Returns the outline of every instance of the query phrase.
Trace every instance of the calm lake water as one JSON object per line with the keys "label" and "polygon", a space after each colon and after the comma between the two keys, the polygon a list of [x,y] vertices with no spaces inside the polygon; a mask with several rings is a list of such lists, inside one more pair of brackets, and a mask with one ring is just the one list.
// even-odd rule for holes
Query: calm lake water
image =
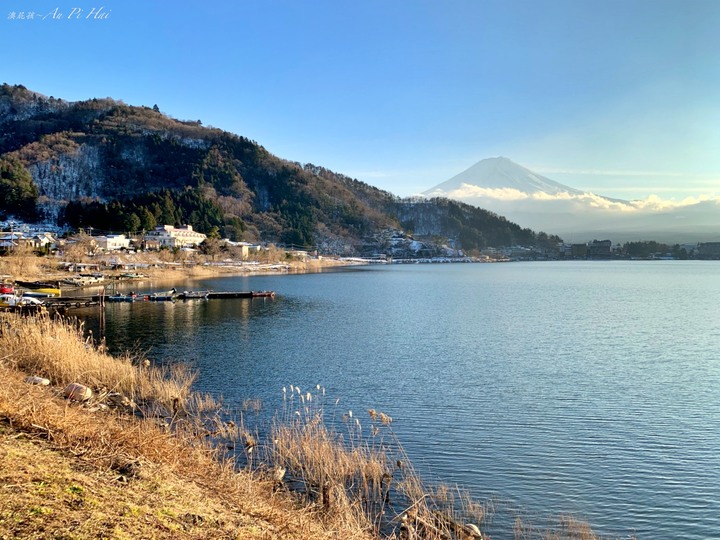
{"label": "calm lake water", "polygon": [[423,477],[466,486],[479,500],[495,499],[498,516],[488,530],[495,539],[513,537],[499,526],[516,512],[538,525],[561,513],[571,513],[590,522],[597,533],[622,537],[707,539],[720,535],[720,263],[692,261],[383,265],[319,274],[216,279],[177,285],[179,289],[276,290],[276,299],[116,304],[107,307],[106,337],[111,351],[140,346],[157,362],[185,361],[199,371],[197,389],[226,397],[225,402],[238,404],[247,398],[260,398],[266,411],[282,407],[282,386],[299,385],[305,392],[320,383],[342,410],[380,409],[394,418],[393,427]]}

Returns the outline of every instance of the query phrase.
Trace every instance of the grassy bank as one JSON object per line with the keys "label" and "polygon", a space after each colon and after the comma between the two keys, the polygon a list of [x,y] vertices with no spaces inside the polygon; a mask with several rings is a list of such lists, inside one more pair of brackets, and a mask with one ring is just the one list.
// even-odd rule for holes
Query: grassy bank
{"label": "grassy bank", "polygon": [[[146,359],[129,356],[113,358],[84,338],[76,323],[47,317],[25,318],[7,314],[0,325],[0,350],[4,351],[0,366],[0,452],[3,495],[0,499],[0,537],[15,538],[358,538],[396,537],[411,538],[480,538],[434,502],[434,497],[424,491],[409,463],[394,463],[401,450],[397,445],[363,441],[351,420],[345,434],[327,428],[321,398],[293,387],[268,441],[262,442],[236,424],[222,418],[220,403],[191,391],[193,375],[182,369],[155,368]],[[248,468],[238,471],[235,460],[226,453],[227,444],[244,450]],[[382,427],[389,429],[390,417],[370,411],[376,436]],[[70,399],[68,388],[78,384],[90,390],[80,398]],[[389,491],[394,477],[393,493],[404,511],[390,510]],[[28,375],[47,379],[50,385],[30,384]]]}
{"label": "grassy bank", "polygon": [[[284,413],[279,415],[270,440],[263,443],[233,422],[222,419],[220,403],[191,391],[193,375],[182,369],[156,368],[140,357],[111,357],[83,337],[82,330],[73,322],[45,317],[25,318],[7,314],[0,327],[0,350],[5,351],[0,364],[0,417],[3,465],[0,469],[4,493],[0,500],[0,535],[9,538],[90,538],[100,536],[119,538],[183,537],[198,538],[369,538],[384,536],[415,538],[481,538],[435,502],[433,495],[424,491],[410,464],[394,464],[401,451],[397,445],[363,441],[351,420],[344,435],[326,427],[320,394],[303,393],[291,386]],[[225,451],[228,442],[245,452],[248,468],[238,471],[234,461]],[[376,436],[381,428],[389,429],[391,417],[371,411]],[[90,390],[79,399],[69,399],[69,388],[79,384]],[[389,493],[394,478],[397,483],[392,489],[404,511],[391,510]],[[48,379],[49,386],[30,384],[27,375]]]}
{"label": "grassy bank", "polygon": [[[3,496],[0,500],[0,537],[15,538],[316,538],[482,538],[477,527],[465,523],[449,502],[451,493],[426,491],[393,435],[390,416],[370,410],[368,417],[372,438],[362,438],[359,419],[346,415],[337,429],[325,423],[324,391],[318,388],[314,395],[291,386],[266,442],[221,415],[222,406],[211,398],[192,392],[193,375],[181,368],[158,368],[137,356],[111,357],[84,338],[76,323],[47,317],[25,318],[7,314],[0,325],[0,349],[5,353],[0,362],[0,453]],[[238,471],[235,458],[226,452],[228,445],[240,450],[247,467]],[[79,399],[69,399],[68,389],[78,384],[91,389]],[[48,379],[51,385],[30,384],[28,376]],[[465,506],[465,511],[473,509],[480,522],[484,508]]]}
{"label": "grassy bank", "polygon": [[[140,356],[111,357],[84,338],[75,322],[45,318],[23,318],[8,314],[0,322],[0,490],[0,538],[187,538],[408,539],[459,540],[482,538],[483,520],[493,509],[475,502],[460,489],[423,484],[392,430],[392,417],[375,410],[357,414],[336,411],[336,402],[326,398],[322,387],[308,392],[292,386],[285,389],[283,402],[266,441],[223,415],[221,403],[192,391],[193,374],[180,368],[157,368]],[[554,531],[538,531],[518,520],[506,537],[596,539],[588,525],[567,517]],[[88,387],[93,394],[77,401],[66,398],[68,386],[75,383]],[[49,379],[49,386],[28,383],[27,375]],[[242,469],[227,448],[240,449]]]}
{"label": "grassy bank", "polygon": [[[365,530],[319,516],[316,508],[300,505],[291,492],[277,489],[270,475],[236,470],[213,443],[210,430],[231,429],[208,413],[218,405],[189,391],[192,378],[185,372],[156,369],[130,358],[111,358],[84,341],[72,324],[10,317],[3,320],[0,347],[4,352],[0,366],[0,519],[0,538],[352,538],[369,538]],[[70,381],[93,387],[93,398],[77,403],[63,398],[63,390]],[[49,386],[31,385],[24,381],[27,374],[43,376],[53,383]]]}

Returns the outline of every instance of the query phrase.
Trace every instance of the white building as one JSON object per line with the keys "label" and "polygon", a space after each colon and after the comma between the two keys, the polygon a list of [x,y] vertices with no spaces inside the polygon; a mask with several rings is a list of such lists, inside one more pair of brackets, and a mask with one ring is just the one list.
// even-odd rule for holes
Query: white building
{"label": "white building", "polygon": [[28,236],[22,232],[13,231],[15,232],[0,232],[0,248],[13,249],[22,246],[28,246],[34,249],[44,249],[47,245],[51,249],[56,247],[56,239],[49,233],[36,234],[33,236]]}
{"label": "white building", "polygon": [[158,226],[152,231],[145,233],[144,240],[150,243],[156,242],[161,246],[173,248],[194,247],[200,244],[207,238],[205,234],[200,233],[193,230],[191,225],[184,225],[177,228],[170,225]]}
{"label": "white building", "polygon": [[262,250],[262,246],[241,241],[235,242],[228,239],[224,239],[220,242],[225,245],[234,247],[240,251],[241,259],[246,260],[252,255],[256,255]]}
{"label": "white building", "polygon": [[17,248],[21,241],[24,241],[24,236],[22,233],[14,232],[2,232],[0,235],[0,247],[7,249],[12,249]]}
{"label": "white building", "polygon": [[105,251],[113,251],[123,249],[129,249],[130,239],[123,234],[119,234],[115,235],[110,235],[93,237],[99,248]]}
{"label": "white building", "polygon": [[54,249],[57,245],[57,239],[49,232],[36,233],[33,237],[32,237],[36,247],[40,249],[46,248],[50,249]]}

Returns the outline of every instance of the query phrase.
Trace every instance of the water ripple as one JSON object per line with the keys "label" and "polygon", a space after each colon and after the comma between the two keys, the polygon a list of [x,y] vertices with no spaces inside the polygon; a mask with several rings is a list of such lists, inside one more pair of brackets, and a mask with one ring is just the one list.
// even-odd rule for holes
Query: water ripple
{"label": "water ripple", "polygon": [[399,266],[333,274],[215,280],[206,283],[212,289],[274,289],[279,295],[273,302],[224,302],[169,306],[117,306],[108,312],[108,344],[119,349],[138,339],[156,358],[189,360],[200,369],[199,387],[240,403],[245,397],[260,397],[271,411],[284,384],[297,384],[306,389],[322,383],[341,409],[380,408],[395,418],[394,429],[419,470],[427,477],[464,485],[478,497],[496,500],[498,513],[489,529],[493,538],[508,538],[507,527],[518,513],[547,525],[560,513],[571,512],[587,520],[602,534],[643,538],[720,538],[720,362],[716,352],[720,326],[720,264],[692,262]]}

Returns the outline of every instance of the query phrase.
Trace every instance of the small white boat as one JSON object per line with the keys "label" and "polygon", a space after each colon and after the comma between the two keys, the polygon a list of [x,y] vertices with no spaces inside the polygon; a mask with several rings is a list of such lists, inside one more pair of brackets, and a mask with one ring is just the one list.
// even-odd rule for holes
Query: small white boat
{"label": "small white boat", "polygon": [[42,302],[36,298],[29,296],[20,296],[13,294],[5,293],[7,294],[0,294],[0,308],[10,308],[30,306],[35,306],[39,307],[44,306]]}
{"label": "small white boat", "polygon": [[147,296],[149,301],[173,301],[177,300],[176,289],[174,288],[164,293],[154,293]]}
{"label": "small white boat", "polygon": [[176,296],[181,300],[199,299],[207,299],[210,291],[184,291]]}

